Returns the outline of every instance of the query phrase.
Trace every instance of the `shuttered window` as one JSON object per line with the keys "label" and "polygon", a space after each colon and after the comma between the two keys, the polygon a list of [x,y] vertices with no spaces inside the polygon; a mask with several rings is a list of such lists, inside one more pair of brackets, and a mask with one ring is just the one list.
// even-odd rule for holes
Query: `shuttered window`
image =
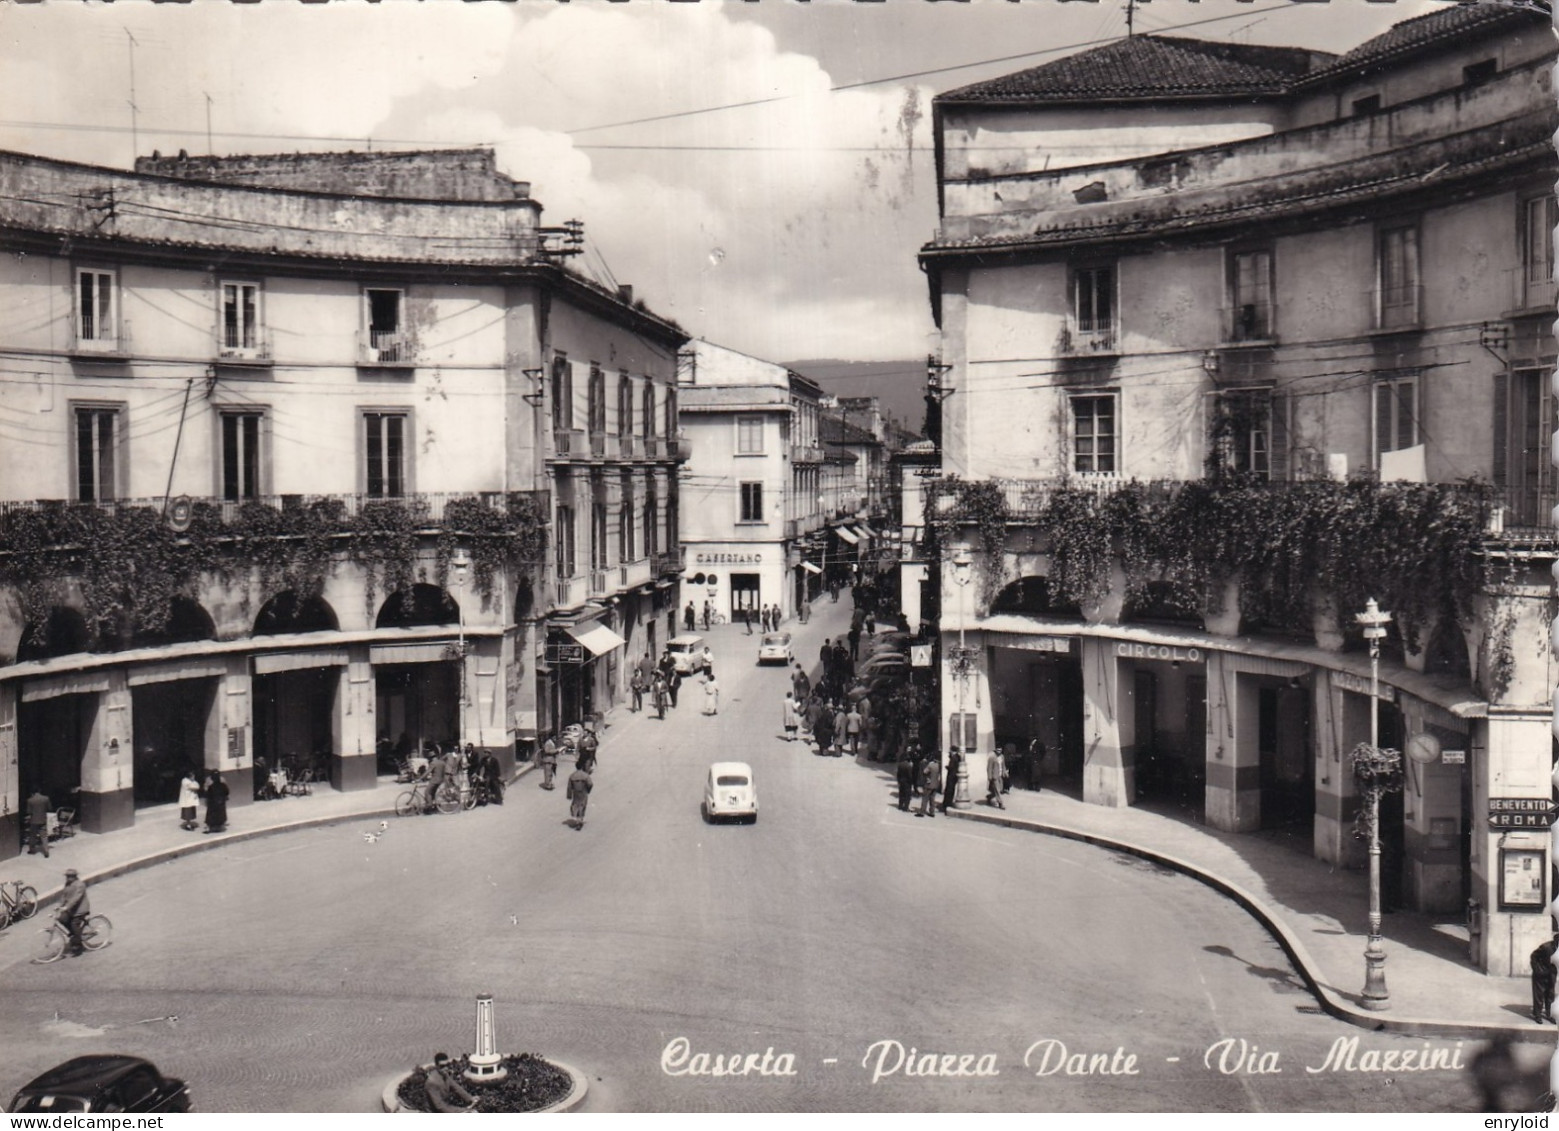
{"label": "shuttered window", "polygon": [[1419,378],[1417,374],[1376,381],[1373,388],[1374,403],[1373,407],[1374,465],[1378,471],[1380,454],[1403,450],[1419,444],[1418,424],[1419,416]]}

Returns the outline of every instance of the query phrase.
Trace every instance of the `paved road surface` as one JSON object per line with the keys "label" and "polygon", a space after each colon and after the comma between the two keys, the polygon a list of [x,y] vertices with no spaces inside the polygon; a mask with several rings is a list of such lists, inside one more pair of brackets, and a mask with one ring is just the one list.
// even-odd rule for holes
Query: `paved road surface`
{"label": "paved road surface", "polygon": [[[98,954],[39,968],[26,964],[27,929],[0,938],[2,1089],[67,1056],[98,1049],[137,1052],[190,1079],[205,1110],[370,1110],[385,1079],[432,1051],[470,1049],[474,995],[494,993],[503,1048],[552,1054],[591,1072],[590,1110],[1472,1110],[1475,1098],[1463,1072],[1306,1072],[1323,1064],[1335,1039],[1357,1039],[1358,1051],[1424,1049],[1424,1041],[1364,1032],[1316,1014],[1281,952],[1249,917],[1192,880],[1084,845],[896,811],[890,775],[849,759],[822,759],[779,738],[783,672],[753,667],[756,641],[730,626],[711,635],[724,693],[719,716],[702,717],[696,684],[667,721],[619,713],[603,748],[585,829],[568,827],[565,797],[523,780],[504,807],[395,821],[377,843],[363,840],[369,821],[242,843],[96,886],[92,901],[116,921],[116,945]],[[698,813],[706,764],[727,757],[753,762],[763,810],[755,826],[706,826]],[[668,1074],[661,1057],[681,1037],[690,1053],[790,1055],[794,1076],[706,1077]],[[942,1078],[890,1072],[899,1048],[969,1055],[964,1069],[994,1068],[998,1075]],[[1074,1054],[1103,1054],[1113,1073],[1036,1075],[1051,1040]],[[814,659],[821,636],[842,629],[849,601],[820,606],[797,651]]]}

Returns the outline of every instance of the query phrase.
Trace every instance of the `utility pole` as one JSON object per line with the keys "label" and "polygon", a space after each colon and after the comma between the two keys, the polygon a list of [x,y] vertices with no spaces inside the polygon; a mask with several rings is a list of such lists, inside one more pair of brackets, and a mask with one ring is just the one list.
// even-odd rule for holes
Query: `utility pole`
{"label": "utility pole", "polygon": [[138,132],[138,107],[136,101],[136,86],[134,60],[135,48],[138,44],[130,30],[126,27],[124,30],[128,40],[130,91],[129,105],[131,110],[132,140],[132,166],[135,157],[139,155]]}
{"label": "utility pole", "polygon": [[214,146],[212,138],[212,105],[213,101],[208,92],[203,92],[205,97],[206,105],[206,129],[208,142],[207,151],[209,156],[215,156]]}
{"label": "utility pole", "polygon": [[1126,7],[1126,16],[1127,34],[1128,38],[1132,36],[1134,31],[1134,10],[1136,0],[1127,0]]}

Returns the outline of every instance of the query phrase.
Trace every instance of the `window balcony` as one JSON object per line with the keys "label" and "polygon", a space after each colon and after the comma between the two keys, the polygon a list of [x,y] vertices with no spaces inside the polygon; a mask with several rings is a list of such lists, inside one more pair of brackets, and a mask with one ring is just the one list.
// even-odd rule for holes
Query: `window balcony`
{"label": "window balcony", "polygon": [[588,434],[589,451],[592,458],[600,459],[607,457],[608,438],[604,432],[593,431]]}
{"label": "window balcony", "polygon": [[1275,339],[1275,311],[1271,303],[1253,302],[1222,308],[1222,327],[1225,335],[1224,344],[1271,344]]}
{"label": "window balcony", "polygon": [[1119,352],[1119,328],[1113,324],[1103,325],[1084,323],[1072,320],[1062,337],[1059,352],[1065,356],[1091,356],[1112,355]]}
{"label": "window balcony", "polygon": [[359,351],[358,364],[367,367],[415,367],[418,352],[417,344],[411,335],[404,331],[382,331],[368,330],[359,333]]}
{"label": "window balcony", "polygon": [[639,438],[631,435],[620,435],[614,438],[616,447],[616,458],[623,460],[632,460],[638,458]]}
{"label": "window balcony", "polygon": [[131,327],[128,320],[121,319],[111,335],[98,334],[92,337],[82,337],[79,324],[75,328],[69,350],[74,354],[86,358],[102,358],[108,360],[120,360],[128,357],[132,349]]}
{"label": "window balcony", "polygon": [[685,569],[685,551],[681,546],[672,550],[654,555],[652,563],[653,573],[657,576],[664,576],[672,574],[680,574]]}
{"label": "window balcony", "polygon": [[619,588],[626,590],[648,583],[653,579],[651,559],[646,557],[626,562],[619,566]]}
{"label": "window balcony", "polygon": [[556,582],[556,609],[570,609],[582,606],[588,599],[589,578],[581,575],[561,579]]}
{"label": "window balcony", "polygon": [[608,593],[608,571],[604,569],[592,569],[589,576],[589,593],[591,597],[602,597]]}
{"label": "window balcony", "polygon": [[548,458],[559,459],[582,459],[586,457],[588,447],[585,431],[574,429],[554,429],[552,451]]}
{"label": "window balcony", "polygon": [[1390,287],[1382,287],[1377,293],[1377,316],[1376,329],[1383,331],[1411,330],[1421,327],[1422,295],[1422,286],[1418,284],[1404,284]]}
{"label": "window balcony", "polygon": [[814,444],[791,444],[790,449],[790,458],[793,463],[815,464],[821,463],[824,457],[824,453],[821,447]]}
{"label": "window balcony", "polygon": [[247,345],[228,341],[225,337],[219,338],[216,357],[220,364],[238,366],[268,367],[273,364],[273,350],[270,334],[249,335]]}

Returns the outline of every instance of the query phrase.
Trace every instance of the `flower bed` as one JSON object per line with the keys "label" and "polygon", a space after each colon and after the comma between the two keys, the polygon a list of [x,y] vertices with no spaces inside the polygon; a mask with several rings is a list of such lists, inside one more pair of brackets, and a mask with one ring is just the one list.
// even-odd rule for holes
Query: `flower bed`
{"label": "flower bed", "polygon": [[[568,1099],[575,1087],[574,1079],[568,1071],[533,1054],[526,1053],[502,1058],[502,1065],[507,1071],[506,1079],[490,1084],[475,1084],[460,1075],[460,1082],[478,1101],[475,1110],[479,1112],[510,1113],[536,1112],[552,1107]],[[425,1088],[427,1069],[421,1066],[401,1081],[395,1096],[407,1110],[424,1112],[430,1111]],[[466,1056],[451,1061],[454,1071],[461,1074],[470,1064]]]}

